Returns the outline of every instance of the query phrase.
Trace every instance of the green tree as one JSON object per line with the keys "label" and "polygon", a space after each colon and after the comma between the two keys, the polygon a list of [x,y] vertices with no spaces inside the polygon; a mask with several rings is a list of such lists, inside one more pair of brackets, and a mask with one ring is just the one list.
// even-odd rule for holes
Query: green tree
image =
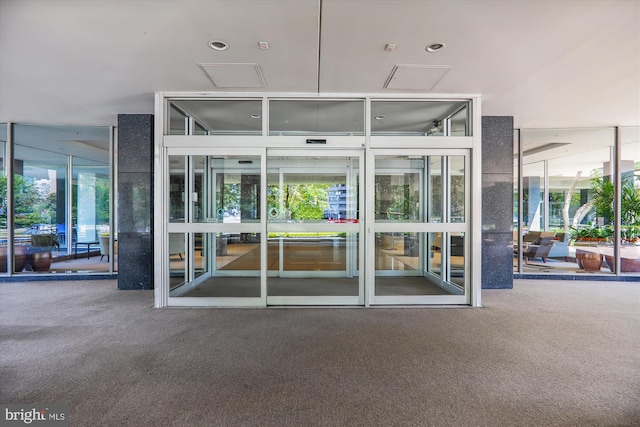
{"label": "green tree", "polygon": [[328,192],[331,184],[296,184],[286,186],[285,197],[285,207],[290,213],[291,220],[319,220],[324,219],[324,211],[329,208],[328,197]]}

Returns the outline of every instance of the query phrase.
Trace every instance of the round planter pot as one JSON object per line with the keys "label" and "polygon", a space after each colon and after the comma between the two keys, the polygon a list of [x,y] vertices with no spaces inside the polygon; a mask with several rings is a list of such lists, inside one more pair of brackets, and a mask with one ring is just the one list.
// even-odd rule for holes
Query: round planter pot
{"label": "round planter pot", "polygon": [[[14,246],[14,272],[20,272],[24,269],[28,259],[28,246]],[[0,246],[0,272],[4,273],[7,272],[7,246]]]}
{"label": "round planter pot", "polygon": [[14,271],[17,273],[22,272],[28,262],[29,254],[29,246],[14,246]]}
{"label": "round planter pot", "polygon": [[49,271],[51,264],[52,260],[52,256],[51,252],[36,252],[31,254],[29,260],[31,264],[33,271]]}
{"label": "round planter pot", "polygon": [[[640,259],[621,258],[621,272],[623,273],[636,272],[640,272]],[[615,273],[615,269],[614,260],[613,256],[605,256],[605,260],[608,267],[611,271]]]}
{"label": "round planter pot", "polygon": [[588,272],[599,272],[601,269],[603,261],[603,256],[598,253],[580,250],[576,250],[576,259],[580,261],[578,261],[578,265],[583,269]]}

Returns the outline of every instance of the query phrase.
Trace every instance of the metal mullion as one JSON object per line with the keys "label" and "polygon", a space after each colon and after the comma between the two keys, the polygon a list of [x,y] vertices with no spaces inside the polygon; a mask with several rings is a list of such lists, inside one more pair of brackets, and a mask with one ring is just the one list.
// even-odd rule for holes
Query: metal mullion
{"label": "metal mullion", "polygon": [[14,124],[8,121],[7,126],[7,143],[5,148],[7,161],[5,163],[5,168],[7,180],[7,198],[5,201],[6,208],[7,246],[7,274],[11,277],[14,273],[14,205],[14,173],[13,169],[14,163],[14,143],[13,139],[14,133]]}
{"label": "metal mullion", "polygon": [[471,226],[470,228],[471,220],[471,171],[471,158],[470,153],[464,159],[465,168],[464,173],[465,193],[464,204],[465,202],[464,211],[465,237],[463,240],[465,245],[463,249],[464,259],[463,269],[465,278],[465,283],[464,287],[465,295],[470,295],[471,291],[470,281],[471,275],[471,261],[470,263],[471,255]]}
{"label": "metal mullion", "polygon": [[115,191],[115,177],[114,168],[117,163],[115,160],[115,136],[116,128],[111,125],[109,135],[109,149],[110,153],[109,162],[109,198],[110,202],[109,207],[109,253],[111,254],[109,257],[109,272],[114,273],[115,246],[114,248],[115,236],[115,225],[114,227],[115,205],[114,197]]}
{"label": "metal mullion", "polygon": [[[442,174],[443,208],[443,223],[451,223],[451,189],[449,161],[449,156],[442,156]],[[449,261],[450,245],[451,241],[449,232],[443,232],[442,238],[441,259],[441,276],[444,281],[450,281],[450,265]]]}
{"label": "metal mullion", "polygon": [[622,202],[622,175],[621,170],[622,148],[622,130],[620,126],[617,126],[615,130],[614,151],[614,158],[612,163],[614,168],[615,185],[614,192],[614,239],[613,252],[615,269],[614,267],[616,276],[621,276],[621,250]]}
{"label": "metal mullion", "polygon": [[523,247],[522,230],[523,208],[524,199],[523,196],[523,186],[524,182],[523,175],[523,156],[522,152],[523,144],[521,136],[521,131],[520,128],[517,132],[518,156],[517,162],[518,196],[518,215],[517,224],[518,234],[517,238],[518,250],[518,273],[523,274],[523,257],[522,253]]}
{"label": "metal mullion", "polygon": [[[284,174],[281,168],[278,168],[278,185],[280,190],[279,193],[279,203],[280,215],[284,214]],[[279,258],[278,274],[281,275],[284,270],[284,249],[283,247],[284,243],[282,238],[278,238],[278,260]],[[270,229],[274,226],[271,224]]]}
{"label": "metal mullion", "polygon": [[73,233],[74,225],[72,216],[73,198],[73,156],[69,155],[67,158],[66,185],[66,205],[65,220],[67,225],[66,228],[67,253],[69,256],[72,252],[73,238]]}
{"label": "metal mullion", "polygon": [[544,160],[543,165],[543,170],[544,196],[543,201],[542,224],[542,230],[547,231],[549,223],[549,204],[550,200],[549,187],[549,169],[548,160]]}
{"label": "metal mullion", "polygon": [[[260,209],[261,213],[260,218],[260,231],[261,235],[260,244],[260,251],[261,255],[260,260],[260,288],[261,286],[260,296],[261,304],[266,307],[267,303],[267,292],[268,258],[268,248],[267,209],[268,209],[267,200],[268,185],[267,178],[267,161],[266,148],[262,148],[260,151],[260,172],[261,180],[260,187],[261,191],[260,204]],[[266,107],[262,108],[264,113]]]}
{"label": "metal mullion", "polygon": [[164,147],[164,139],[169,127],[167,118],[169,117],[169,105],[162,93],[156,93],[155,100],[154,149],[154,156],[153,165],[156,172],[153,180],[154,186],[153,194],[155,204],[161,206],[160,210],[154,210],[161,215],[154,214],[153,220],[154,226],[154,243],[153,248],[156,262],[154,264],[154,307],[166,307],[168,303],[170,283],[169,277],[168,246],[169,236],[166,230],[169,219],[169,204],[168,200],[169,178],[170,174],[168,169],[169,157],[167,151]]}
{"label": "metal mullion", "polygon": [[[193,223],[193,204],[192,197],[194,186],[194,175],[193,156],[186,156],[185,163],[186,170],[185,189],[185,218],[188,223]],[[195,278],[195,268],[193,260],[194,256],[195,233],[189,232],[185,241],[186,246],[185,251],[185,268],[187,271],[187,282],[192,282]]]}

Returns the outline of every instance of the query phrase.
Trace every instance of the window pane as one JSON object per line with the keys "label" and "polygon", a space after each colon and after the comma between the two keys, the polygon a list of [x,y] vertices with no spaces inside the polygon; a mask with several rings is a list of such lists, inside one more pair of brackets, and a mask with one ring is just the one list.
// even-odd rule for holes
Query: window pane
{"label": "window pane", "polygon": [[522,208],[523,222],[523,272],[575,274],[576,271],[595,271],[610,274],[604,263],[597,267],[585,266],[581,259],[592,253],[602,261],[607,253],[613,254],[613,226],[615,215],[613,208],[614,196],[613,161],[612,157],[615,134],[615,128],[600,128],[596,129],[562,129],[522,130],[521,135],[523,146],[523,204]]}
{"label": "window pane", "polygon": [[186,156],[169,156],[169,222],[185,222],[186,167]]}
{"label": "window pane", "polygon": [[450,205],[450,222],[461,223],[465,221],[465,159],[461,156],[449,156],[449,173]]}
{"label": "window pane", "polygon": [[260,167],[260,156],[233,156],[215,157],[210,159],[210,169],[213,174],[213,182],[215,197],[213,205],[207,216],[207,222],[239,223],[256,222],[260,221],[260,188],[261,184]]}
{"label": "window pane", "polygon": [[169,121],[170,125],[169,135],[186,135],[185,116],[194,120],[193,136],[206,134],[215,135],[262,135],[262,100],[173,100],[171,105]]}
{"label": "window pane", "polygon": [[[25,271],[79,272],[108,271],[110,263],[106,261],[115,250],[103,247],[99,238],[101,234],[110,235],[110,160],[109,127],[15,125],[14,176],[14,207],[15,245],[28,246],[29,262],[24,266]],[[73,182],[67,182],[69,160],[73,163]]]}
{"label": "window pane", "polygon": [[[398,232],[394,233],[375,233],[375,266],[376,270],[375,287],[375,294],[379,296],[404,295],[463,295],[465,287],[465,252],[464,233],[431,233]],[[443,271],[448,272],[444,278]]]}
{"label": "window pane", "polygon": [[[622,178],[621,183],[623,188],[622,193],[621,231],[622,245],[620,249],[621,259],[621,274],[640,274],[640,157],[640,127],[626,127],[621,129],[621,172]],[[606,255],[605,260],[610,269],[615,268],[612,257]]]}
{"label": "window pane", "polygon": [[372,135],[406,136],[441,136],[445,135],[446,120],[451,119],[450,128],[450,135],[460,136],[471,135],[467,125],[469,109],[467,101],[372,101],[371,108],[371,129]]}
{"label": "window pane", "polygon": [[274,100],[270,101],[269,122],[269,135],[305,135],[309,134],[358,135],[364,135],[364,100]]}

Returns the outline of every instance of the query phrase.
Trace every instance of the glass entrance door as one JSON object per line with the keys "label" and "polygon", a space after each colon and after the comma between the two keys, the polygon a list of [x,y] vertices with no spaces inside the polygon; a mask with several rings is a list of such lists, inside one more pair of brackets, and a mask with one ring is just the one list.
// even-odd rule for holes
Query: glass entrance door
{"label": "glass entrance door", "polygon": [[217,150],[213,155],[169,155],[170,173],[168,187],[169,217],[167,247],[170,284],[169,297],[171,305],[199,305],[240,306],[265,305],[264,279],[262,273],[266,266],[263,255],[266,251],[266,245],[263,241],[264,189],[264,156],[257,149],[258,154],[244,154],[245,150]]}
{"label": "glass entrance door", "polygon": [[360,218],[360,208],[363,204],[362,183],[359,174],[363,156],[360,151],[316,150],[301,151],[281,150],[269,150],[267,158],[267,215],[268,255],[267,304],[281,305],[286,304],[364,304],[364,283],[359,267],[360,251],[364,249],[361,243],[362,225]]}
{"label": "glass entrance door", "polygon": [[[170,305],[253,306],[278,305],[449,304],[468,304],[470,300],[469,258],[469,155],[467,150],[401,150],[371,149],[367,155],[368,169],[364,171],[364,151],[331,149],[262,149],[246,154],[246,149],[204,150],[171,149],[168,156],[169,172],[166,196],[169,220],[164,244],[167,258]],[[366,234],[363,212],[366,206]]]}
{"label": "glass entrance door", "polygon": [[467,150],[426,151],[422,150],[373,150],[367,163],[373,165],[368,174],[370,184],[368,212],[371,228],[369,235],[368,256],[369,263],[368,300],[369,304],[467,304],[469,299],[468,260],[468,205],[469,185],[468,181],[469,159]]}

